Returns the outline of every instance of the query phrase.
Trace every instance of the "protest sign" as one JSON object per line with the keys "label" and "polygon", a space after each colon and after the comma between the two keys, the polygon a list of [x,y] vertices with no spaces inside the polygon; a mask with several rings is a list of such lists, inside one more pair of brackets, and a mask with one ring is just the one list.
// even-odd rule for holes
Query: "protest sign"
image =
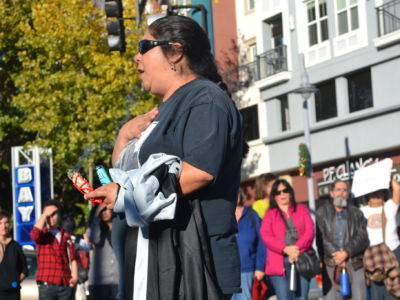
{"label": "protest sign", "polygon": [[364,168],[357,170],[354,174],[353,182],[352,187],[352,192],[354,195],[354,197],[359,197],[380,189],[387,189],[389,188],[391,173],[393,162],[389,157],[379,162]]}

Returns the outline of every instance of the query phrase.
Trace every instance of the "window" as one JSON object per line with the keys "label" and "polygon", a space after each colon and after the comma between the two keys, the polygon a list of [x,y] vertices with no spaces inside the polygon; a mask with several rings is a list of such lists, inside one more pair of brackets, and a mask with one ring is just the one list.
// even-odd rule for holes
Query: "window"
{"label": "window", "polygon": [[315,96],[315,102],[316,122],[320,121],[335,117],[337,116],[336,94],[335,87],[335,81],[334,80],[317,85],[318,90]]}
{"label": "window", "polygon": [[246,12],[252,12],[254,10],[255,6],[255,0],[245,0],[245,8]]}
{"label": "window", "polygon": [[258,116],[258,109],[257,105],[255,105],[240,110],[241,114],[242,114],[243,126],[243,131],[245,140],[248,141],[254,140],[259,138]]}
{"label": "window", "polygon": [[257,47],[255,43],[250,45],[249,44],[248,51],[248,56],[247,58],[249,62],[252,62],[257,60]]}
{"label": "window", "polygon": [[357,0],[336,0],[337,17],[338,29],[338,34],[341,35],[353,30],[358,29],[359,25],[358,18],[358,7]]}
{"label": "window", "polygon": [[348,84],[349,104],[350,112],[353,112],[368,108],[373,106],[372,90],[370,68],[347,76]]}
{"label": "window", "polygon": [[278,98],[280,102],[281,120],[281,125],[282,131],[286,131],[290,129],[289,107],[289,106],[287,94],[283,96],[279,97]]}
{"label": "window", "polygon": [[279,16],[272,20],[271,20],[270,24],[272,29],[272,48],[276,48],[282,45],[283,45],[283,31],[282,18],[280,14]]}
{"label": "window", "polygon": [[264,21],[265,26],[266,24],[267,34],[267,39],[270,39],[271,42],[267,44],[269,46],[266,48],[272,48],[270,49],[276,48],[283,45],[284,44],[283,35],[283,29],[282,18],[281,14],[277,14],[279,15],[274,16],[269,19]]}
{"label": "window", "polygon": [[329,39],[328,27],[328,23],[327,6],[326,0],[313,0],[307,4],[308,34],[309,32],[309,45],[311,46]]}

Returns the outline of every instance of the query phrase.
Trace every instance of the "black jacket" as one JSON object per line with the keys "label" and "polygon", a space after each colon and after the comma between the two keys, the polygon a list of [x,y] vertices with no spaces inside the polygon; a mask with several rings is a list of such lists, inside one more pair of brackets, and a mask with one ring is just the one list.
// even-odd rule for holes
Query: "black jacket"
{"label": "black jacket", "polygon": [[[349,255],[349,260],[355,270],[362,267],[362,259],[364,251],[369,245],[369,241],[366,226],[366,221],[360,209],[354,206],[350,205],[344,209],[345,215],[347,222],[347,231],[344,249]],[[341,248],[335,244],[336,211],[332,203],[330,202],[318,209],[316,215],[318,232],[317,233],[317,242],[319,239],[319,246],[320,254],[324,259],[325,264],[331,267],[336,266],[332,258],[332,254]]]}
{"label": "black jacket", "polygon": [[[181,197],[177,202],[175,217],[173,220],[154,221],[149,224],[149,260],[148,265],[147,300],[179,300],[183,299],[198,300],[217,300],[222,299],[223,295],[218,285],[208,239],[201,210],[200,199],[191,200]],[[125,265],[126,299],[133,299],[135,262],[136,257],[138,227],[129,227],[125,242]],[[153,174],[160,183],[160,192],[167,197],[178,190],[178,180],[174,174],[168,172],[169,167],[164,164],[155,170]]]}
{"label": "black jacket", "polygon": [[27,276],[28,275],[28,271],[26,259],[21,247],[18,242],[13,240],[8,244],[6,245],[3,259],[0,264],[0,292],[14,292],[19,291],[20,287],[20,274],[23,273]]}

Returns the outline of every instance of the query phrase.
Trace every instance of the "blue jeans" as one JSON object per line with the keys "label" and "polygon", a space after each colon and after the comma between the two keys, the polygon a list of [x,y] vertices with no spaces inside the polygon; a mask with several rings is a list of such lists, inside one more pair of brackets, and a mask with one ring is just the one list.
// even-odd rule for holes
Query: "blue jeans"
{"label": "blue jeans", "polygon": [[74,298],[74,288],[67,286],[63,286],[50,284],[38,283],[39,295],[39,299],[42,300],[73,300]]}
{"label": "blue jeans", "polygon": [[242,291],[241,293],[233,294],[231,300],[252,300],[251,290],[254,274],[255,273],[251,271],[249,272],[241,272],[241,287]]}
{"label": "blue jeans", "polygon": [[275,290],[276,295],[278,300],[307,300],[308,296],[310,281],[307,279],[297,274],[297,285],[296,292],[290,292],[289,287],[290,269],[291,265],[286,256],[284,261],[285,271],[286,276],[270,276],[270,280]]}
{"label": "blue jeans", "polygon": [[124,270],[125,266],[125,239],[128,226],[126,220],[124,213],[114,213],[112,221],[112,228],[111,235],[112,245],[116,258],[118,266],[119,278],[119,282],[117,296],[118,300],[125,300],[125,274]]}

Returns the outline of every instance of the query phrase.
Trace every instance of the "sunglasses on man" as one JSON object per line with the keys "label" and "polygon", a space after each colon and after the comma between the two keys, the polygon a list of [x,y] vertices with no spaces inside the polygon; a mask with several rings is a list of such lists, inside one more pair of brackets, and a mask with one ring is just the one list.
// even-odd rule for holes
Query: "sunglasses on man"
{"label": "sunglasses on man", "polygon": [[157,46],[164,45],[172,45],[173,43],[168,41],[164,41],[146,40],[141,40],[139,43],[139,52],[140,54],[144,54],[153,48]]}

